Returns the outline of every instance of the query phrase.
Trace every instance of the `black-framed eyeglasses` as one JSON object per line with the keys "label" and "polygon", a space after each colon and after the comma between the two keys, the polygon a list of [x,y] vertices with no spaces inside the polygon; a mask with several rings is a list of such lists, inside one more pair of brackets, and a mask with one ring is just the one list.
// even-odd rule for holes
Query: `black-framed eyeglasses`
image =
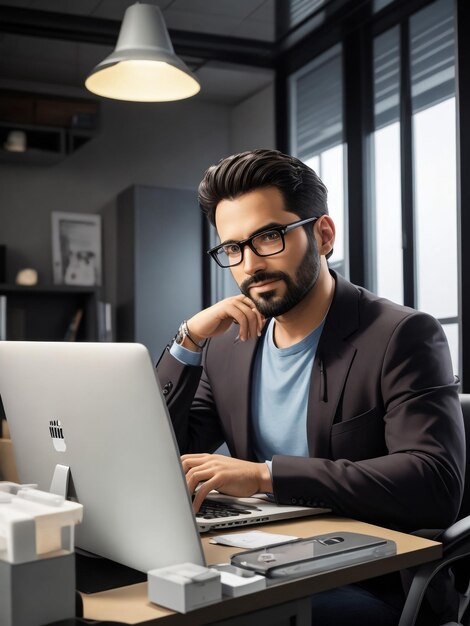
{"label": "black-framed eyeglasses", "polygon": [[277,254],[281,252],[285,249],[285,234],[290,231],[305,224],[316,221],[319,217],[313,217],[297,221],[286,225],[278,226],[274,226],[261,232],[257,233],[246,239],[241,241],[229,241],[219,245],[206,252],[216,261],[218,265],[224,268],[232,267],[240,264],[243,260],[245,246],[247,246],[257,255],[261,257],[269,256]]}

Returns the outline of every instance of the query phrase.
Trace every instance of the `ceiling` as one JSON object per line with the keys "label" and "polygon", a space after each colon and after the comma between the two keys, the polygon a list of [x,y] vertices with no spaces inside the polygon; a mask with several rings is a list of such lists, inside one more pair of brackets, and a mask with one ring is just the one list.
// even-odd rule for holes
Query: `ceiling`
{"label": "ceiling", "polygon": [[[112,51],[124,12],[134,0],[0,0],[0,88],[73,95],[89,95],[83,87],[84,80],[92,68]],[[162,11],[176,51],[184,59],[200,80],[202,88],[198,98],[235,105],[273,82],[272,62],[270,55],[275,39],[274,0],[145,0],[159,6]],[[324,0],[311,0],[310,6],[320,3]]]}

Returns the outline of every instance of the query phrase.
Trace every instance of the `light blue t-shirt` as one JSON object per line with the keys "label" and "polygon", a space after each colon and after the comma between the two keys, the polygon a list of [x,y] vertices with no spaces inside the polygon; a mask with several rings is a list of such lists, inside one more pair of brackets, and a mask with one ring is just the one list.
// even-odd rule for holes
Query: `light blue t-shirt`
{"label": "light blue t-shirt", "polygon": [[[258,347],[253,370],[251,407],[255,455],[259,461],[270,461],[274,454],[301,456],[308,456],[307,427],[307,409],[312,367],[324,322],[298,343],[287,348],[277,348],[273,339],[274,319],[272,319]],[[196,366],[202,364],[202,352],[193,352],[173,342],[170,353],[184,364]]]}
{"label": "light blue t-shirt", "polygon": [[252,416],[254,448],[258,461],[269,460],[276,454],[299,456],[308,456],[307,427],[307,409],[312,369],[316,351],[323,327],[323,323],[299,342],[286,348],[276,348],[273,337],[275,321],[271,320],[255,357],[252,394]]}

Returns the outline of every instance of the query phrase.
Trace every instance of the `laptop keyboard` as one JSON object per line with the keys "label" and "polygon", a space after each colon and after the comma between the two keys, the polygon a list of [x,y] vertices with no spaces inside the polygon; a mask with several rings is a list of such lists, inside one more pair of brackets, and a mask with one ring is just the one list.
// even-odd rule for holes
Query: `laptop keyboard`
{"label": "laptop keyboard", "polygon": [[196,518],[211,519],[231,517],[235,517],[244,514],[252,514],[254,510],[247,510],[241,505],[235,505],[208,499],[203,501],[199,511],[196,514]]}

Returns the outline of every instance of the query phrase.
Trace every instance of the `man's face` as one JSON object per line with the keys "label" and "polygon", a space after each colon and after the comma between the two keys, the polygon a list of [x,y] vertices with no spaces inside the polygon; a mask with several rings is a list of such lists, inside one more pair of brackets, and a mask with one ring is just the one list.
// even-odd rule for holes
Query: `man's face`
{"label": "man's face", "polygon": [[[315,240],[307,235],[302,226],[285,234],[285,249],[280,253],[266,257],[258,257],[247,245],[244,249],[243,261],[231,269],[233,276],[242,292],[253,300],[258,310],[266,317],[277,317],[286,313],[302,301],[316,283],[320,269],[320,258]],[[278,188],[270,187],[249,192],[233,200],[224,200],[219,203],[216,210],[216,226],[221,242],[244,240],[254,234],[278,225],[284,225],[300,220],[299,215],[285,210],[284,198]]]}

